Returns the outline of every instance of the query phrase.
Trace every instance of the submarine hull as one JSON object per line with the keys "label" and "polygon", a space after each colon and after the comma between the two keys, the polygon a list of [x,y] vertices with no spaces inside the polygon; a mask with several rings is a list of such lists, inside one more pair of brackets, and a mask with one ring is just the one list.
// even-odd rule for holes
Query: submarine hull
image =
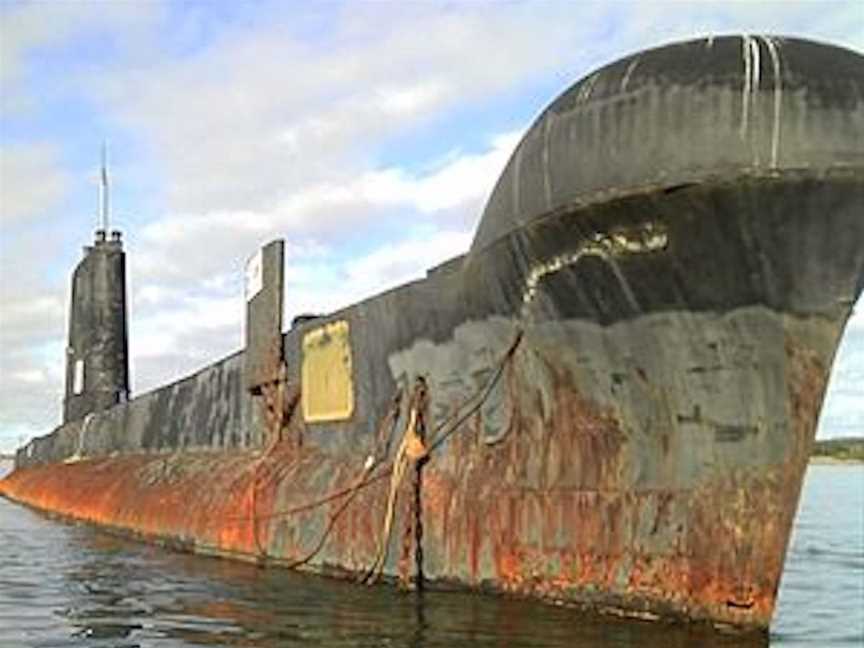
{"label": "submarine hull", "polygon": [[[712,188],[700,186],[611,207],[620,220],[598,215],[610,230],[629,231],[632,214],[678,214],[663,219],[664,246],[605,259],[588,256],[543,276],[529,302],[530,318],[496,315],[463,321],[401,349],[393,308],[415,292],[416,311],[438,312],[429,294],[450,292],[461,273],[436,277],[341,313],[356,339],[375,338],[383,354],[367,364],[366,384],[422,373],[429,384],[432,423],[444,422],[483,385],[520,328],[524,334],[497,384],[478,410],[432,455],[423,470],[421,519],[424,577],[429,580],[561,600],[609,613],[701,619],[741,626],[767,627],[773,610],[786,547],[832,360],[856,287],[848,278],[860,276],[864,182],[846,176],[836,181],[749,179]],[[35,507],[191,550],[286,565],[310,553],[326,534],[324,547],[304,567],[329,573],[362,575],[376,557],[390,482],[385,477],[363,488],[326,531],[361,473],[368,451],[349,436],[308,426],[269,446],[225,452],[141,454],[21,467],[2,484],[4,495]],[[409,505],[413,490],[406,480],[401,496],[386,574],[413,578],[413,557],[407,564],[400,548],[414,522]],[[587,238],[559,236],[574,216],[566,215],[529,234],[545,259],[558,257]],[[605,308],[609,323],[586,322],[578,308]],[[798,301],[767,306],[767,290]],[[307,510],[294,510],[342,490],[346,494]],[[783,290],[784,283],[815,288],[813,294]],[[641,297],[634,317],[627,292]],[[532,271],[507,280],[524,285]],[[300,353],[289,332],[285,348]]]}

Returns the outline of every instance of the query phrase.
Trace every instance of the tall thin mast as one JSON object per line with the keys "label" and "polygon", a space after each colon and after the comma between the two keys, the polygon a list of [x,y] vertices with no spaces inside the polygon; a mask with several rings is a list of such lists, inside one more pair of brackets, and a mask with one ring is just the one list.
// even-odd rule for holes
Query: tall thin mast
{"label": "tall thin mast", "polygon": [[110,198],[108,174],[107,166],[108,164],[107,142],[103,142],[101,152],[101,167],[99,191],[99,225],[101,229],[107,233],[109,228],[110,206]]}

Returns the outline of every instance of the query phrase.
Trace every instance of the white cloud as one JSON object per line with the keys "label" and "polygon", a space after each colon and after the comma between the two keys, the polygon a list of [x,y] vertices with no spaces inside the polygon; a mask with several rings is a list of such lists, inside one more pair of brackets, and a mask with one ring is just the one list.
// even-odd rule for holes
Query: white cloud
{"label": "white cloud", "polygon": [[[429,6],[362,5],[336,14],[328,29],[314,45],[293,36],[277,15],[268,28],[251,31],[231,29],[187,58],[166,60],[156,56],[109,76],[107,84],[111,110],[121,124],[136,132],[160,161],[169,177],[167,198],[175,210],[199,213],[268,209],[313,185],[341,183],[346,174],[365,174],[384,142],[439,117],[449,108],[488,100],[498,92],[509,90],[560,64],[561,56],[572,52],[572,41],[583,29],[542,17],[526,6],[504,5],[494,12],[463,6],[451,11]],[[552,13],[565,13],[562,6]]]}
{"label": "white cloud", "polygon": [[363,299],[425,276],[427,270],[467,250],[471,240],[471,233],[466,231],[449,231],[445,230],[422,236],[413,236],[386,244],[366,255],[352,260],[331,277],[305,284],[302,279],[315,277],[314,267],[305,272],[299,271],[297,280],[288,279],[289,293],[295,298],[287,306],[289,320],[295,315],[303,313],[326,313],[348,306]]}
{"label": "white cloud", "polygon": [[23,346],[9,347],[4,341],[0,358],[0,370],[3,388],[0,392],[0,451],[11,450],[22,435],[28,437],[34,434],[43,434],[58,421],[62,402],[62,374],[65,369],[63,346],[54,342],[40,343],[34,340]]}
{"label": "white cloud", "polygon": [[521,132],[502,134],[494,138],[490,149],[479,154],[460,155],[433,173],[418,177],[397,168],[386,169],[366,175],[360,182],[362,195],[371,203],[384,205],[393,204],[406,204],[426,214],[473,203],[479,198],[486,198],[521,137]]}
{"label": "white cloud", "polygon": [[17,370],[11,374],[11,378],[15,381],[30,385],[39,385],[47,383],[49,379],[46,372],[42,369]]}
{"label": "white cloud", "polygon": [[59,333],[64,315],[63,303],[59,295],[40,295],[31,297],[8,298],[0,310],[0,344],[4,351],[16,347],[25,346],[35,341],[42,341],[48,335]]}
{"label": "white cloud", "polygon": [[29,58],[33,52],[63,46],[73,39],[85,36],[108,35],[117,30],[124,30],[126,40],[132,40],[135,31],[147,28],[162,12],[162,7],[157,2],[27,2],[7,3],[0,7],[0,103],[4,116],[22,113],[35,107],[41,99],[26,87],[28,74],[31,70]]}
{"label": "white cloud", "polygon": [[61,163],[56,146],[46,143],[9,146],[0,146],[0,222],[4,227],[47,214],[59,206],[65,195],[69,185],[69,177]]}
{"label": "white cloud", "polygon": [[816,2],[805,0],[786,0],[781,4],[756,0],[735,2],[706,0],[688,3],[667,0],[658,2],[648,2],[620,5],[614,40],[619,47],[623,45],[635,50],[648,45],[709,35],[752,33],[762,33],[795,36],[824,41],[860,50],[864,48],[864,24],[860,2],[839,0]]}
{"label": "white cloud", "polygon": [[482,151],[449,157],[444,165],[426,172],[412,173],[397,167],[371,171],[357,177],[346,176],[341,182],[312,184],[288,196],[269,210],[245,210],[176,215],[153,221],[144,227],[130,245],[130,278],[134,281],[147,280],[147,293],[140,296],[150,299],[182,285],[197,290],[200,282],[222,274],[226,268],[239,272],[245,258],[262,243],[276,237],[286,237],[289,256],[297,258],[339,251],[349,255],[359,228],[372,221],[394,218],[392,238],[399,236],[407,221],[434,229],[454,225],[450,212],[457,212],[464,217],[456,219],[460,227],[473,228],[482,205],[512,151],[518,138],[513,132],[491,138],[488,148]]}
{"label": "white cloud", "polygon": [[[133,290],[130,346],[135,368],[136,390],[152,388],[239,348],[243,313],[240,278],[244,260],[263,240],[285,235],[287,260],[286,321],[303,312],[329,312],[424,275],[427,269],[469,249],[472,226],[444,230],[450,221],[438,219],[448,209],[472,209],[471,224],[516,143],[514,133],[492,138],[486,151],[448,157],[446,164],[415,175],[397,167],[368,173],[342,185],[310,186],[270,211],[188,215],[155,221],[144,228],[130,258],[130,281],[142,276],[148,282]],[[363,256],[352,251],[351,235],[355,228],[388,208],[397,208],[402,221],[408,213],[427,217],[424,233],[400,227]],[[317,242],[340,228],[344,233],[336,247]],[[333,262],[348,255],[351,260]]]}
{"label": "white cloud", "polygon": [[402,87],[396,86],[389,88],[385,86],[377,90],[377,102],[385,114],[396,116],[417,115],[440,102],[446,94],[446,86],[440,82],[427,82]]}
{"label": "white cloud", "polygon": [[0,387],[0,451],[7,449],[6,444],[27,431],[44,432],[56,423],[61,401],[61,375],[65,369],[64,338],[65,296],[62,289],[52,286],[45,280],[46,260],[56,256],[56,241],[39,229],[11,228],[4,222],[0,245]]}
{"label": "white cloud", "polygon": [[858,300],[855,313],[848,323],[838,348],[831,374],[819,426],[818,438],[826,438],[851,435],[864,436],[864,317],[861,312],[864,308],[864,296]]}

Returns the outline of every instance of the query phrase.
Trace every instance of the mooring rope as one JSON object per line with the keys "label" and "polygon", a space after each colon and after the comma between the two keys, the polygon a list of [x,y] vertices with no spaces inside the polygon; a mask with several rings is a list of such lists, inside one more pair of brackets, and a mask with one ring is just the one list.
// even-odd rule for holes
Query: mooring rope
{"label": "mooring rope", "polygon": [[428,452],[423,441],[424,427],[423,421],[426,398],[426,384],[424,378],[418,378],[411,401],[408,421],[402,441],[393,461],[390,486],[382,532],[376,557],[362,581],[371,584],[380,576],[387,559],[398,491],[405,473],[409,466],[427,456]]}
{"label": "mooring rope", "polygon": [[[496,370],[485,386],[467,399],[463,407],[472,400],[476,398],[477,402],[460,416],[458,409],[435,428],[436,436],[435,441],[427,448],[426,457],[439,448],[466,421],[480,409],[487,399],[503,374],[505,367],[512,359],[523,338],[523,332],[520,328],[516,334],[513,341],[499,362]],[[325,499],[329,501],[345,494],[350,494],[349,498],[331,517],[327,528],[313,551],[298,564],[309,562],[323,547],[336,522],[359,490],[390,475],[391,479],[391,491],[395,465],[391,465],[386,471],[374,477],[366,480],[349,489],[343,489],[338,495],[332,494]],[[422,524],[418,528],[418,543],[415,557],[419,565],[422,560]],[[376,563],[381,562],[376,558],[372,569],[368,570],[362,581],[367,582],[374,571]],[[378,568],[383,570],[383,562]],[[423,574],[421,564],[419,574]]]}
{"label": "mooring rope", "polygon": [[[409,411],[409,419],[400,449],[381,473],[373,474],[388,454],[379,455],[378,450],[367,458],[358,478],[350,485],[304,504],[264,514],[253,514],[256,535],[259,521],[287,517],[311,510],[342,498],[347,497],[330,516],[327,526],[313,549],[302,558],[284,566],[288,568],[296,568],[311,561],[323,548],[336,523],[360,491],[373,484],[386,478],[391,478],[384,528],[375,561],[362,580],[368,583],[377,570],[376,578],[382,573],[390,537],[396,493],[406,470],[411,461],[405,458],[410,449],[419,472],[421,466],[417,459],[425,460],[459,429],[472,416],[482,407],[499,381],[507,365],[512,359],[523,337],[523,331],[519,329],[510,345],[497,364],[496,370],[484,386],[479,389],[448,417],[435,427],[432,444],[426,446],[422,441],[418,447],[416,438],[418,421],[417,398]],[[388,450],[398,421],[401,393],[397,393],[393,402],[394,406],[382,422],[377,438],[379,442],[383,437],[383,430],[390,427],[385,450]],[[415,561],[418,566],[418,576],[422,577],[422,524],[418,520],[415,530],[416,540]],[[223,518],[220,523],[235,521],[248,523],[251,517],[243,515],[232,518]],[[419,518],[420,492],[414,492],[418,507],[414,514]],[[418,474],[415,490],[422,487],[422,482]],[[476,401],[466,410],[462,410],[472,401]],[[427,395],[423,384],[423,399]]]}
{"label": "mooring rope", "polygon": [[[523,331],[519,329],[513,341],[508,349],[499,362],[496,370],[492,377],[487,383],[483,389],[475,393],[475,397],[479,396],[479,400],[467,411],[445,432],[436,435],[436,438],[429,447],[430,454],[436,450],[453,434],[460,428],[462,424],[466,421],[481,408],[502,376],[506,366],[512,358],[521,342],[523,335]],[[436,428],[436,434],[443,428],[447,421]]]}
{"label": "mooring rope", "polygon": [[75,452],[71,455],[63,460],[66,463],[74,463],[82,460],[84,451],[85,437],[88,427],[93,419],[95,414],[91,412],[86,415],[79,430],[77,446]]}

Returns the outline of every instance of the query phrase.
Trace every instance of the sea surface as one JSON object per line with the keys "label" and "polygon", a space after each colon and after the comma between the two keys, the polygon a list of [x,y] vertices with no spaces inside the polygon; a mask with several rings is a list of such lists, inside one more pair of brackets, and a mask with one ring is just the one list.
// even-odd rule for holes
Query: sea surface
{"label": "sea surface", "polygon": [[402,594],[385,585],[372,588],[279,570],[263,570],[247,565],[177,553],[109,536],[92,528],[53,520],[0,498],[0,648],[98,648],[232,646],[273,648],[286,646],[443,647],[459,646],[581,648],[635,648],[765,646],[864,647],[864,466],[817,466],[809,467],[771,636],[745,638],[679,626],[633,621],[600,620],[537,602],[461,593]]}

